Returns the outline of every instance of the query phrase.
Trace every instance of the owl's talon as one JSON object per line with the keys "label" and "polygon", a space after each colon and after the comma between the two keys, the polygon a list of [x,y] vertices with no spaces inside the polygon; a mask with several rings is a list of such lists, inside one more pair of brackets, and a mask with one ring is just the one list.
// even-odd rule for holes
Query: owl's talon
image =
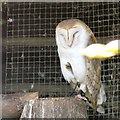
{"label": "owl's talon", "polygon": [[83,97],[85,97],[85,93],[81,90],[79,90],[78,93]]}
{"label": "owl's talon", "polygon": [[76,97],[85,101],[87,101],[87,99],[79,94],[77,95],[76,96]]}
{"label": "owl's talon", "polygon": [[87,100],[84,92],[80,89],[77,93],[79,94],[77,95],[78,97],[79,98],[84,100],[85,102]]}
{"label": "owl's talon", "polygon": [[85,94],[82,90],[78,90],[80,91],[78,92],[81,97],[80,98],[82,99],[90,104],[91,104],[91,102],[88,97],[87,98]]}

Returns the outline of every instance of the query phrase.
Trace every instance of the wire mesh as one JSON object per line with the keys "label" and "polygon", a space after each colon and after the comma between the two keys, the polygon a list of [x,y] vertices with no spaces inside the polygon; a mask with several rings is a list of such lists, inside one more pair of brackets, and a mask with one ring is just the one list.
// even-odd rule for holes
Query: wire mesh
{"label": "wire mesh", "polygon": [[[61,73],[58,55],[57,52],[57,48],[55,42],[55,28],[57,24],[61,21],[66,19],[77,18],[83,20],[92,30],[101,43],[106,43],[112,39],[120,39],[120,23],[119,2],[90,2],[92,3],[84,2],[49,2],[15,2],[13,3],[2,3],[3,11],[3,26],[3,38],[6,38],[3,41],[3,48],[4,52],[3,57],[3,93],[7,94],[8,93],[20,92],[39,91],[42,97],[53,97],[68,96],[71,91],[72,91],[69,85],[64,79]],[[102,61],[102,67],[101,78],[105,86],[107,97],[107,101],[104,106],[105,106],[105,115],[97,114],[97,119],[106,118],[115,118],[119,119],[120,117],[120,82],[120,56],[116,56],[109,59]],[[92,118],[92,110],[90,109],[88,110],[89,118]]]}

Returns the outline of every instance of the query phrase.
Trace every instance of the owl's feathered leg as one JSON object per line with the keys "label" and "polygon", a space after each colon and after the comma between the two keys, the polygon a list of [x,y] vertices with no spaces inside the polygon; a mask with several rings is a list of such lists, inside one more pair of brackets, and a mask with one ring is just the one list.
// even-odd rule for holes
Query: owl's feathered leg
{"label": "owl's feathered leg", "polygon": [[[78,82],[76,84],[72,82],[70,82],[70,84],[73,89],[72,95],[75,92],[77,93],[77,95],[80,95],[81,96],[81,98],[85,97],[85,92],[86,92],[85,87],[83,84],[80,85],[80,83]],[[84,91],[83,88],[84,88]],[[81,87],[82,86],[82,87]],[[80,98],[80,97],[79,98]]]}
{"label": "owl's feathered leg", "polygon": [[78,90],[77,91],[78,95],[80,95],[83,100],[90,102],[88,98],[85,94],[86,92],[86,86],[83,82],[82,84],[78,86]]}
{"label": "owl's feathered leg", "polygon": [[87,107],[91,106],[91,102],[87,96],[86,97],[86,93],[85,95],[87,88],[86,90],[86,85],[82,83],[81,85],[78,81],[76,84],[72,82],[70,82],[70,84],[73,89],[73,91],[70,95],[70,96],[74,94],[75,91],[77,94],[77,96],[75,96],[85,101],[87,105]]}
{"label": "owl's feathered leg", "polygon": [[83,82],[82,84],[78,83],[77,84],[76,90],[77,94],[77,97],[81,98],[83,100],[87,103],[87,105],[91,104],[91,102],[87,96],[86,97],[86,93],[85,95],[87,88],[86,90],[86,86]]}
{"label": "owl's feathered leg", "polygon": [[71,94],[69,95],[72,96],[76,90],[77,86],[77,83],[75,86],[74,83],[71,82],[70,85],[72,86],[73,90]]}
{"label": "owl's feathered leg", "polygon": [[[78,92],[77,93],[76,97],[85,101],[86,103],[87,110],[90,106],[92,109],[92,105],[90,104],[92,104],[90,100],[86,94],[87,89],[85,84],[82,83],[80,86],[80,83],[73,84],[75,83],[71,82],[70,84],[74,90],[74,91]],[[93,114],[93,119],[95,119],[96,115],[96,109],[98,108],[94,107]],[[74,93],[73,91],[72,94]]]}

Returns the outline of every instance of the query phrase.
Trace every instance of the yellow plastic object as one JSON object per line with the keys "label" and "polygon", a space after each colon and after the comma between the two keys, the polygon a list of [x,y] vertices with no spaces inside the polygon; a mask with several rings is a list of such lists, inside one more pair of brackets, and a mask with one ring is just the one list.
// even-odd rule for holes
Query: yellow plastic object
{"label": "yellow plastic object", "polygon": [[96,58],[103,59],[111,57],[116,55],[120,53],[120,49],[119,46],[120,40],[116,40],[112,41],[105,45],[103,44],[92,44],[87,47],[86,48],[81,50],[80,53],[86,56],[88,56],[86,57],[93,59],[91,58]]}
{"label": "yellow plastic object", "polygon": [[99,44],[92,44],[90,45],[86,48],[80,51],[80,53],[81,53],[89,58],[92,58],[90,59],[94,58],[98,58],[102,59],[113,56],[115,54],[111,52],[106,52],[106,50],[105,45]]}
{"label": "yellow plastic object", "polygon": [[120,40],[115,40],[113,41],[112,41],[107,44],[106,45],[106,51],[109,52],[114,52],[115,54],[119,54],[120,52]]}

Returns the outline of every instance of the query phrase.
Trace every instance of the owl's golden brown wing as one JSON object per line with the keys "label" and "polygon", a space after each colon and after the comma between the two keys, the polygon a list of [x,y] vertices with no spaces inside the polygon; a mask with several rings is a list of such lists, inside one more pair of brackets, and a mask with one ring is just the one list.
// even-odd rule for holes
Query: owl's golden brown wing
{"label": "owl's golden brown wing", "polygon": [[87,73],[85,81],[87,86],[87,90],[86,95],[89,99],[90,102],[91,100],[91,106],[93,109],[95,113],[97,109],[97,101],[100,90],[101,84],[101,78],[100,80],[101,74],[101,61],[97,59],[90,59],[86,58]]}

